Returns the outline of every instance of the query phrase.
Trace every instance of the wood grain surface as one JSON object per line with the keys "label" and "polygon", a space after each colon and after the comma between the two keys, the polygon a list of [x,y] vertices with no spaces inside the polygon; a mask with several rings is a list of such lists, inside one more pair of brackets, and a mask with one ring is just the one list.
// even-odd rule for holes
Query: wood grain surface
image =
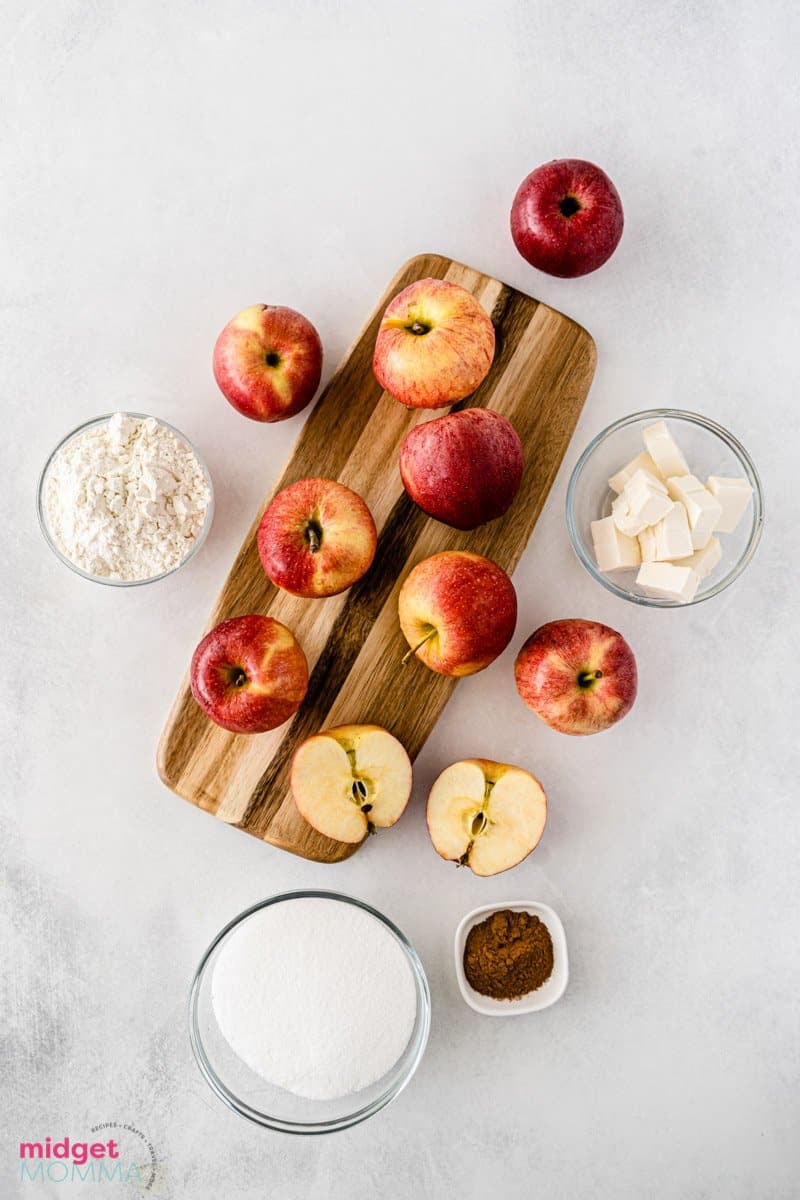
{"label": "wood grain surface", "polygon": [[[205,717],[192,698],[186,674],[157,748],[160,778],[176,793],[215,816],[281,848],[318,861],[342,861],[358,848],[320,835],[299,815],[288,788],[291,759],[300,742],[320,729],[344,723],[374,722],[394,732],[413,759],[426,741],[458,681],[435,674],[415,659],[400,668],[407,646],[397,619],[397,599],[402,582],[419,560],[443,550],[467,548],[491,558],[510,573],[516,566],[544,503],[574,429],[594,374],[595,350],[590,334],[566,317],[493,278],[441,256],[430,254],[414,257],[396,274],[368,323],[310,413],[283,474],[253,522],[210,616],[208,628],[229,617],[255,612],[266,613],[291,627],[307,654],[310,673],[308,693],[296,715],[278,730],[250,736],[227,733]],[[477,297],[495,325],[497,345],[493,366],[479,390],[455,407],[486,407],[502,413],[512,421],[524,445],[526,460],[521,488],[506,516],[472,532],[456,531],[426,516],[405,494],[398,470],[399,445],[410,428],[447,410],[410,411],[382,391],[372,372],[372,354],[381,317],[389,300],[410,282],[427,277],[443,278],[464,286]],[[307,476],[335,478],[359,493],[371,509],[379,532],[377,555],[367,576],[343,595],[319,600],[298,599],[274,587],[265,576],[257,553],[256,534],[263,509],[277,490]]]}

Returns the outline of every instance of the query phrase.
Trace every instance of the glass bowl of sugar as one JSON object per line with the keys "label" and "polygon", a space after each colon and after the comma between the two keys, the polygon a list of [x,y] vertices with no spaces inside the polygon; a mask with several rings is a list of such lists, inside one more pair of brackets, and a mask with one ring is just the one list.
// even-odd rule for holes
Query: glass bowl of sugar
{"label": "glass bowl of sugar", "polygon": [[718,595],[739,577],[755,554],[763,527],[764,505],[761,483],[752,459],[737,438],[713,420],[692,412],[672,409],[652,409],[621,418],[597,435],[580,456],[567,487],[566,522],[574,552],[589,574],[611,593],[638,605],[662,608],[686,607]]}
{"label": "glass bowl of sugar", "polygon": [[37,517],[46,542],[57,558],[78,575],[93,582],[116,587],[134,587],[166,578],[188,563],[202,547],[215,515],[213,485],[207,465],[189,439],[166,421],[138,412],[115,412],[87,420],[62,438],[48,457],[41,472],[37,489]]}
{"label": "glass bowl of sugar", "polygon": [[374,1115],[399,1095],[411,1080],[424,1054],[430,1027],[430,993],[424,969],[411,943],[387,917],[358,899],[329,891],[304,890],[275,895],[245,910],[222,929],[205,952],[192,982],[189,1004],[190,1040],[198,1066],[213,1092],[234,1112],[265,1128],[295,1134],[321,1134],[346,1129]]}

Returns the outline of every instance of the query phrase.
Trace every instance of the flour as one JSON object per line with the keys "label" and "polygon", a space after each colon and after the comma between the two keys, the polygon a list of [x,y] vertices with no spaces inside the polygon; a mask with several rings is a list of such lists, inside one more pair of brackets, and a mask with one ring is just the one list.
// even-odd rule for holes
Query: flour
{"label": "flour", "polygon": [[314,897],[284,901],[260,910],[238,927],[223,945],[212,976],[212,1002],[219,1028],[237,1055],[261,1077],[300,1096],[319,1100],[332,1099],[353,1093],[377,1081],[397,1062],[410,1040],[416,1017],[416,991],[413,973],[401,946],[391,932],[367,912],[340,901]]}
{"label": "flour", "polygon": [[131,581],[149,579],[177,566],[190,551],[203,526],[211,494],[199,462],[189,446],[153,418],[140,419],[117,413],[101,425],[93,426],[71,439],[56,455],[47,474],[44,498],[45,515],[53,540],[62,553],[81,570],[98,577]]}

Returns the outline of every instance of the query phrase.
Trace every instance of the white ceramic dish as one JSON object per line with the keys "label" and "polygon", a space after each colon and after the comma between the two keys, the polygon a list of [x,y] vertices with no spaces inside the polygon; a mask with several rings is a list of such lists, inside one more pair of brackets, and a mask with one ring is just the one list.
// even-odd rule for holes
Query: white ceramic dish
{"label": "white ceramic dish", "polygon": [[[566,937],[562,923],[555,911],[543,903],[530,901],[490,903],[473,910],[462,919],[455,932],[455,968],[460,991],[467,1004],[477,1012],[489,1016],[511,1016],[540,1011],[557,1002],[564,993],[568,982],[568,959]],[[547,926],[553,943],[554,965],[551,975],[540,988],[514,1000],[498,1000],[483,995],[473,989],[466,979],[463,963],[465,943],[470,930],[492,913],[504,909],[536,915]]]}

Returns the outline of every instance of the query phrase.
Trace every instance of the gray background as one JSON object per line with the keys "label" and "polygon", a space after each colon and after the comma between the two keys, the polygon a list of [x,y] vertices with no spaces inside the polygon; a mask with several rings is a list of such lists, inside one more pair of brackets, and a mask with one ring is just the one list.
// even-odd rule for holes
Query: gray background
{"label": "gray background", "polygon": [[[587,3],[291,4],[268,2],[6,3],[2,7],[0,166],[0,390],[3,408],[2,667],[5,1045],[0,1194],[14,1196],[19,1139],[82,1134],[96,1121],[132,1121],[152,1138],[161,1164],[153,1195],[165,1197],[503,1197],[770,1200],[798,1195],[797,718],[797,440],[798,160],[795,4]],[[491,669],[462,685],[417,763],[415,798],[401,823],[347,863],[328,869],[287,856],[209,818],[166,792],[153,771],[154,746],[174,691],[234,552],[304,420],[268,428],[241,419],[217,393],[208,363],[216,332],[243,305],[261,300],[295,305],[319,325],[330,374],[400,262],[420,250],[439,250],[496,274],[581,320],[598,341],[598,375],[561,472],[516,576],[522,614],[512,647]],[[185,999],[197,958],[219,927],[241,908],[278,889],[329,885],[367,899],[393,917],[417,944],[433,986],[434,1024],[428,1053],[412,1086],[380,1117],[346,1134],[311,1141],[268,1135],[227,1112],[207,1090],[190,1057]],[[756,562],[726,595],[685,612],[637,611],[587,578],[568,547],[562,512],[567,476],[585,442],[612,419],[639,408],[671,404],[699,409],[739,434],[764,474],[769,518]],[[206,454],[217,486],[218,516],[206,549],[186,571],[150,589],[108,590],[74,578],[44,547],[32,515],[36,474],[55,441],[82,419],[125,405],[174,421]],[[514,652],[537,623],[570,614],[602,619],[623,630],[638,654],[642,686],[634,714],[603,737],[570,740],[545,729],[518,702],[510,677]],[[544,780],[551,801],[549,826],[537,854],[509,875],[481,881],[438,860],[424,830],[424,795],[442,766],[473,753],[527,765]],[[473,905],[524,897],[553,904],[566,924],[573,973],[566,997],[546,1013],[517,1021],[484,1020],[465,1007],[455,987],[451,943],[456,921]],[[597,274],[568,283],[536,274],[513,250],[506,215],[518,181],[543,159],[588,156],[608,168],[625,201],[626,232],[615,258]],[[26,1184],[24,1194],[94,1194],[92,1188]]]}

